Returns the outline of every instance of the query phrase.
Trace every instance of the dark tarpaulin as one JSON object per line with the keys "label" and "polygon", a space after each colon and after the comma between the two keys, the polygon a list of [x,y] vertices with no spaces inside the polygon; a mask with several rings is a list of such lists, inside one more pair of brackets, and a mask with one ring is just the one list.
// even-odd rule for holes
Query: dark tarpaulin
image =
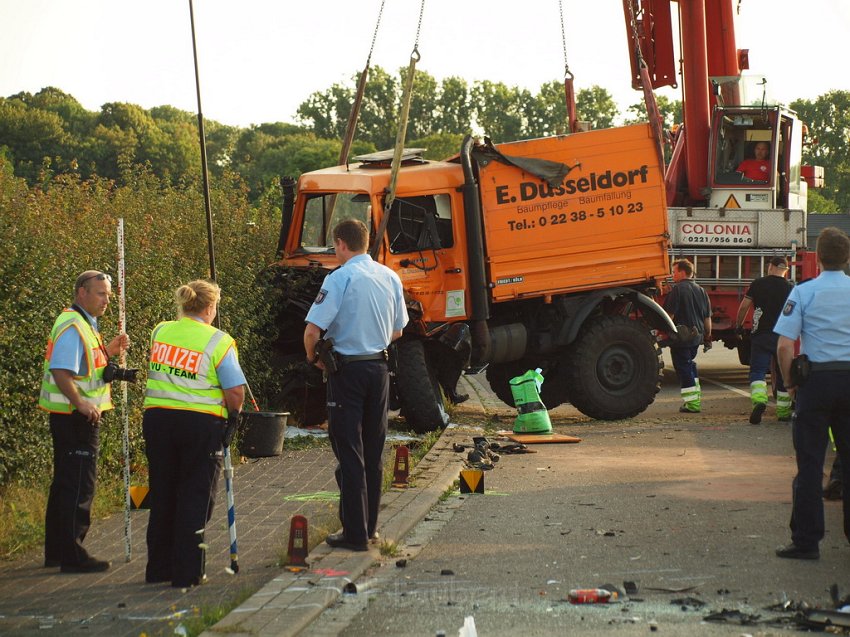
{"label": "dark tarpaulin", "polygon": [[474,147],[472,153],[479,165],[485,166],[494,160],[504,164],[514,166],[543,180],[551,187],[556,187],[562,184],[565,178],[572,169],[578,167],[580,163],[571,166],[558,162],[542,159],[508,156],[501,153],[495,148],[489,138],[485,138],[484,143]]}

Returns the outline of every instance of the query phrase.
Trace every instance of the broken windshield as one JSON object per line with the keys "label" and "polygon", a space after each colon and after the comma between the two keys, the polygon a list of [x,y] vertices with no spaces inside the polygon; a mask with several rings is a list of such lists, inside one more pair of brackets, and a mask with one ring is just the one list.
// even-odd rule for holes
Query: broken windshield
{"label": "broken windshield", "polygon": [[304,215],[300,241],[301,250],[311,252],[333,252],[333,228],[342,221],[349,219],[356,219],[364,222],[371,232],[371,207],[368,195],[362,193],[344,192],[337,193],[308,194],[305,204]]}

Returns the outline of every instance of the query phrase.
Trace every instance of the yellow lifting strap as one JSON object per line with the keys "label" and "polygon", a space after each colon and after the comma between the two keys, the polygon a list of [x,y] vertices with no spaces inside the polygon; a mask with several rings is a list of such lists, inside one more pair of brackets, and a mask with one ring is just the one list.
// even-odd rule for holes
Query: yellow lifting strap
{"label": "yellow lifting strap", "polygon": [[403,93],[395,146],[391,167],[390,182],[385,200],[383,216],[369,255],[375,260],[380,249],[389,220],[391,207],[395,198],[397,179],[403,153],[416,66],[421,57],[418,49],[419,37],[424,10],[425,0],[421,1],[420,11],[415,42],[411,54]]}

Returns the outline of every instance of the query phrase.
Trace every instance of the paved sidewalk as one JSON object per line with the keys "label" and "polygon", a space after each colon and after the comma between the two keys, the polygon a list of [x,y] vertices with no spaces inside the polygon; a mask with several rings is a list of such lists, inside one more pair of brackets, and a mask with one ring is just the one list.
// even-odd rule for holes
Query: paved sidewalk
{"label": "paved sidewalk", "polygon": [[[207,584],[184,591],[162,584],[145,584],[147,511],[132,511],[132,560],[125,562],[123,514],[94,522],[85,545],[97,558],[112,560],[112,568],[106,573],[77,575],[44,568],[41,551],[12,562],[0,563],[0,635],[80,634],[137,637],[175,634],[182,620],[256,592],[205,635],[234,634],[295,635],[339,595],[344,584],[355,579],[379,556],[379,545],[364,554],[335,550],[322,543],[308,554],[310,569],[296,575],[276,566],[287,549],[290,518],[297,513],[306,516],[312,529],[318,520],[335,530],[337,501],[309,497],[324,492],[338,493],[334,477],[335,462],[330,447],[294,451],[286,450],[280,457],[251,460],[236,467],[234,482],[240,570],[235,577],[224,572],[230,564],[223,476],[220,483],[216,508],[207,533]],[[413,472],[410,489],[389,491],[384,497],[378,526],[383,541],[400,541],[425,515],[459,473],[463,455],[452,452],[452,441],[469,441],[469,430],[448,429]],[[474,382],[463,379],[472,398],[462,406],[465,413],[486,413]],[[388,443],[388,462],[392,462],[392,450]]]}
{"label": "paved sidewalk", "polygon": [[319,518],[333,520],[337,502],[309,500],[286,501],[285,496],[338,490],[333,475],[335,462],[329,447],[285,452],[280,457],[251,460],[236,467],[234,484],[240,571],[233,577],[224,571],[230,564],[223,477],[220,483],[218,502],[208,529],[207,584],[184,592],[164,584],[144,584],[144,571],[146,560],[145,537],[148,511],[132,511],[132,560],[125,562],[123,514],[114,515],[107,519],[94,521],[85,545],[94,556],[113,561],[110,571],[97,574],[61,574],[58,569],[44,569],[41,550],[27,558],[0,564],[0,634],[26,635],[73,634],[127,636],[173,634],[182,618],[191,616],[204,607],[214,607],[259,588],[279,571],[276,565],[281,551],[285,556],[291,515],[301,514],[312,520]]}

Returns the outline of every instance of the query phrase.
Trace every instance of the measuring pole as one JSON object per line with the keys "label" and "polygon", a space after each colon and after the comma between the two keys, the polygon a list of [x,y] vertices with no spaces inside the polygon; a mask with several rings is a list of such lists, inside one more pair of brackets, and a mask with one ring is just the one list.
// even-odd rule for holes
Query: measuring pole
{"label": "measuring pole", "polygon": [[[215,262],[213,229],[209,180],[204,125],[204,118],[202,112],[198,59],[196,43],[193,1],[189,0],[190,17],[198,113],[198,124],[203,184],[203,193],[206,215],[210,277],[212,281],[217,283],[217,278]],[[238,554],[235,521],[235,513],[233,479],[233,468],[229,444],[223,448],[223,460],[230,546],[231,565],[229,571],[234,574],[238,572]],[[216,313],[215,326],[220,329],[220,314]]]}
{"label": "measuring pole", "polygon": [[[121,381],[122,393],[121,410],[122,424],[122,446],[124,466],[123,470],[125,498],[124,525],[125,549],[125,561],[130,562],[132,549],[131,544],[130,488],[129,435],[128,396],[127,381]],[[118,257],[118,283],[119,305],[119,333],[126,333],[125,277],[124,242],[124,227],[123,218],[119,218],[117,229]],[[120,353],[120,366],[126,369],[126,350]]]}

